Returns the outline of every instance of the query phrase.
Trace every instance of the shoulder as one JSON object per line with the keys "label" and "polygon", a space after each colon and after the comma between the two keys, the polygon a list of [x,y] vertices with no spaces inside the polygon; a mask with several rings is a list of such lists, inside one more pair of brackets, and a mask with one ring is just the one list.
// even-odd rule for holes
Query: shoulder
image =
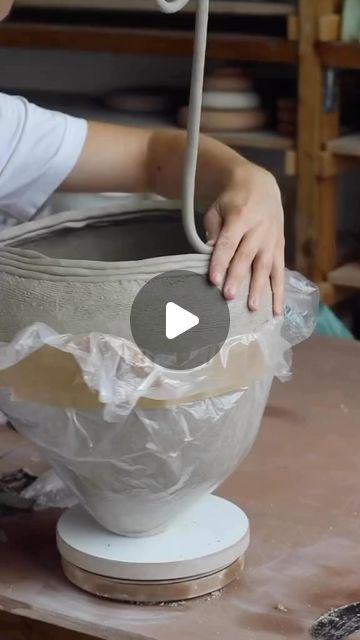
{"label": "shoulder", "polygon": [[64,143],[68,147],[73,136],[79,143],[83,142],[85,127],[84,121],[67,115],[63,113],[41,107],[32,103],[20,96],[10,95],[0,92],[0,161],[7,153],[18,152],[18,158],[24,162],[29,163],[28,151],[32,149],[33,157],[48,159],[48,154],[52,155],[51,146],[56,149]]}
{"label": "shoulder", "polygon": [[60,112],[48,110],[31,103],[24,98],[0,93],[0,210],[10,213],[21,221],[30,218],[44,203],[50,195],[54,192],[70,173],[80,155],[87,133],[87,125],[84,120],[72,117]]}
{"label": "shoulder", "polygon": [[20,113],[24,114],[25,112],[30,106],[26,99],[19,96],[5,94],[0,92],[0,120],[6,117],[13,118],[16,114]]}

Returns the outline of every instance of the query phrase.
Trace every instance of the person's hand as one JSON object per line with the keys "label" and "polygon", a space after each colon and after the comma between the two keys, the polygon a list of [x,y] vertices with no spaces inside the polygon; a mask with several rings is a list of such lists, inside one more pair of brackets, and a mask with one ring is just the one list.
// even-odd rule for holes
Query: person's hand
{"label": "person's hand", "polygon": [[248,304],[250,309],[254,311],[258,309],[263,291],[270,277],[273,294],[273,309],[275,317],[283,314],[284,277],[284,217],[280,191],[275,178],[267,171],[249,163],[248,171],[242,171],[240,176],[233,179],[205,216],[204,222],[208,240],[214,247],[209,274],[210,280],[214,285],[221,287],[225,298],[229,300],[235,299],[240,286],[247,272],[252,269],[251,285]]}
{"label": "person's hand", "polygon": [[[205,226],[209,239],[214,245],[209,278],[212,283],[221,288],[226,299],[234,299],[244,277],[252,269],[252,281],[249,299],[249,309],[257,310],[263,290],[270,276],[273,292],[274,315],[282,315],[284,266],[283,215],[280,192],[274,177],[267,171],[249,162],[235,151],[218,141],[206,136],[200,136],[195,197],[198,203],[213,203],[205,218]],[[89,122],[86,142],[80,157],[73,170],[61,186],[61,191],[80,192],[92,192],[155,193],[170,199],[180,199],[182,191],[187,139],[186,132],[173,129],[149,129],[125,127],[95,122]]]}

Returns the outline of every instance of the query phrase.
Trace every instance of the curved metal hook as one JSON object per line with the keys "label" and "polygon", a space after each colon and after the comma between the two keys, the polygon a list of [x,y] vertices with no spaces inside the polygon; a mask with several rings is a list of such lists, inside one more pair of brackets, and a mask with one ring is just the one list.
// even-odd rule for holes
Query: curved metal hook
{"label": "curved metal hook", "polygon": [[[195,223],[195,197],[196,175],[199,147],[202,101],[206,54],[209,8],[209,0],[197,0],[195,38],[189,109],[186,153],[184,171],[182,197],[182,218],[184,230],[187,238],[194,250],[203,253],[211,253],[212,248],[203,242],[198,234]],[[188,4],[189,0],[156,0],[159,7],[164,13],[175,13],[182,10]]]}

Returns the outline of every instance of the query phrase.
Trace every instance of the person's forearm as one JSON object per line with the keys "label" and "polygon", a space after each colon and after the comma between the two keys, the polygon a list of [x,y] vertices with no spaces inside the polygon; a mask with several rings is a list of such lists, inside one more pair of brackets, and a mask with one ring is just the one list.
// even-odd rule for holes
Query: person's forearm
{"label": "person's forearm", "polygon": [[[111,191],[115,192],[154,193],[170,198],[179,199],[182,193],[182,182],[186,148],[186,132],[174,129],[154,130],[138,129],[98,123],[89,123],[88,137],[82,154],[74,170],[61,187],[62,191],[100,192]],[[235,152],[218,141],[202,136],[200,142],[196,184],[196,199],[204,204],[210,204],[235,178],[247,173],[248,169],[256,168]]]}
{"label": "person's forearm", "polygon": [[[147,153],[147,169],[148,191],[168,197],[178,199],[181,195],[186,149],[186,133],[178,130],[156,130],[150,135]],[[241,174],[247,171],[251,164],[234,151],[218,141],[201,135],[200,141],[196,182],[196,200],[208,206],[234,181],[241,178]]]}

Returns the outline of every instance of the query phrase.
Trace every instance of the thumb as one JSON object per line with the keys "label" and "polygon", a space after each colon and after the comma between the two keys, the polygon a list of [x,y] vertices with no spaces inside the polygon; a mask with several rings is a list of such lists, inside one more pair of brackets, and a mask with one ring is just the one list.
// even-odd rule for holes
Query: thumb
{"label": "thumb", "polygon": [[204,217],[204,227],[206,232],[207,238],[207,243],[214,245],[218,238],[222,228],[222,219],[217,210],[215,206],[212,206],[208,211]]}

